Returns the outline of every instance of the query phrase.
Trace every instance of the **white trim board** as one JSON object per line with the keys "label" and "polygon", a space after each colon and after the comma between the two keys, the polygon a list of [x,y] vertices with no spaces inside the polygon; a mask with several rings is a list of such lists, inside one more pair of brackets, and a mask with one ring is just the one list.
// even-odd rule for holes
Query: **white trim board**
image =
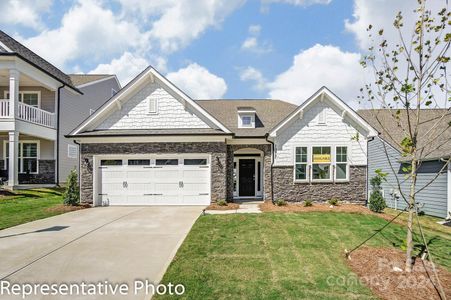
{"label": "white trim board", "polygon": [[367,131],[367,137],[377,136],[378,132],[373,128],[362,118],[339,98],[334,94],[326,87],[322,87],[309,98],[299,106],[296,110],[283,120],[270,131],[269,136],[272,137],[276,137],[278,131],[282,130],[284,128],[293,120],[297,117],[302,119],[304,111],[317,102],[327,101],[333,105],[337,108],[341,110],[341,114],[342,118],[346,118],[353,121],[359,126]]}
{"label": "white trim board", "polygon": [[121,108],[121,101],[127,101],[131,95],[143,85],[148,82],[155,82],[156,79],[162,84],[174,92],[180,99],[180,100],[176,97],[177,100],[182,101],[184,105],[189,105],[202,116],[209,121],[210,124],[220,129],[226,133],[231,133],[231,131],[227,128],[187,95],[154,69],[154,68],[150,66],[146,69],[112,97],[93,114],[84,121],[74,130],[69,135],[75,135],[88,129],[93,129],[92,127],[98,122],[116,110]]}

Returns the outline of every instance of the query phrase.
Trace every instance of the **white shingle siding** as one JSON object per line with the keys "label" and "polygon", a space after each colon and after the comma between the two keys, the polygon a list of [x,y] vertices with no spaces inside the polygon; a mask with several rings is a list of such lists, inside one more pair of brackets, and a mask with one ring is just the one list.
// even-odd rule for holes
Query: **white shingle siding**
{"label": "white shingle siding", "polygon": [[[303,114],[302,120],[298,118],[278,133],[275,139],[276,150],[275,159],[275,165],[280,166],[294,165],[294,147],[301,144],[313,146],[318,145],[341,145],[348,146],[349,152],[348,162],[352,165],[367,165],[367,139],[361,134],[359,134],[359,141],[352,140],[352,137],[356,136],[357,130],[338,114],[335,110],[323,103],[318,103]],[[326,124],[318,124],[319,113],[324,109],[325,110]]]}
{"label": "white shingle siding", "polygon": [[[179,128],[210,128],[207,124],[191,112],[180,102],[170,94],[157,83],[149,83],[123,104],[121,110],[116,111],[105,120],[97,127],[100,129],[156,129]],[[155,99],[158,106],[156,114],[149,114],[149,99]]]}

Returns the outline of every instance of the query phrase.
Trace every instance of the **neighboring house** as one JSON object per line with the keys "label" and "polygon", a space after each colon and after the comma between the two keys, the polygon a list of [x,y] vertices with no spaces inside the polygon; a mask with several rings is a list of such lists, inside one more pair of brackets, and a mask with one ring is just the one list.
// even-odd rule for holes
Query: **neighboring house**
{"label": "neighboring house", "polygon": [[70,169],[78,166],[78,148],[69,148],[68,143],[72,144],[71,140],[67,140],[63,137],[77,124],[89,116],[89,110],[97,108],[111,96],[111,88],[120,89],[115,76],[108,75],[109,84],[102,74],[100,78],[90,75],[81,75],[69,76],[0,30],[0,175],[3,181],[7,180],[6,187],[12,189],[36,184],[41,185],[47,184],[54,185],[66,178]]}
{"label": "neighboring house", "polygon": [[[430,215],[444,218],[448,217],[451,210],[451,170],[449,165],[445,166],[446,161],[451,155],[451,130],[450,126],[451,116],[449,109],[422,109],[420,114],[419,137],[418,143],[420,148],[424,147],[425,156],[420,165],[417,178],[417,190],[428,184],[428,186],[417,194],[416,201],[423,205],[421,210]],[[398,185],[399,180],[403,194],[408,198],[410,186],[410,180],[405,177],[405,173],[402,169],[403,164],[410,163],[408,159],[402,157],[399,145],[405,136],[402,127],[407,128],[407,113],[403,109],[399,115],[401,127],[394,119],[390,110],[382,109],[378,110],[359,110],[358,113],[375,128],[380,132],[380,136],[368,142],[368,164],[369,178],[376,175],[375,171],[379,169],[388,174],[386,180],[382,184],[383,194],[388,206],[397,209],[402,209],[406,208],[406,202],[401,196]],[[411,111],[411,117],[416,117],[416,113]],[[444,116],[435,128],[432,127]]]}
{"label": "neighboring house", "polygon": [[154,69],[148,67],[67,136],[81,144],[81,201],[96,205],[205,205],[221,199],[237,199],[256,198],[268,200],[282,198],[288,201],[326,201],[334,197],[356,203],[366,203],[367,140],[378,134],[371,126],[326,88],[322,88],[300,106],[277,100],[193,100]]}

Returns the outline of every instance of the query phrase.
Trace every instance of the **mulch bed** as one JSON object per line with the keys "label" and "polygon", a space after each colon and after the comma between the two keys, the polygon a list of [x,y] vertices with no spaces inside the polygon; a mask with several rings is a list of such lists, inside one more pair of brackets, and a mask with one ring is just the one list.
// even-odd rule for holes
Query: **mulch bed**
{"label": "mulch bed", "polygon": [[[377,248],[363,247],[351,253],[351,259],[346,261],[350,268],[359,276],[359,281],[367,286],[378,296],[383,299],[441,299],[437,290],[438,285],[430,262],[426,260],[424,261],[417,257],[411,273],[394,271],[394,267],[404,270],[405,262],[405,253],[397,249],[385,248]],[[451,273],[444,269],[436,266],[441,283],[448,300],[451,296]]]}
{"label": "mulch bed", "polygon": [[205,209],[208,210],[235,210],[239,208],[239,204],[235,203],[227,203],[227,205],[226,206],[222,206],[215,204],[217,203],[212,203]]}
{"label": "mulch bed", "polygon": [[92,207],[88,204],[72,206],[70,205],[58,204],[60,205],[53,206],[46,209],[46,211],[51,212],[57,212],[62,213],[80,210],[83,209],[89,208]]}
{"label": "mulch bed", "polygon": [[16,194],[14,192],[2,189],[0,189],[0,198],[5,197],[11,196],[15,196]]}
{"label": "mulch bed", "polygon": [[[333,211],[354,213],[369,214],[376,214],[369,210],[369,209],[362,205],[354,204],[340,204],[336,206],[332,206],[326,203],[314,203],[313,206],[306,207],[302,204],[288,204],[284,206],[280,206],[274,205],[270,200],[260,204],[260,209],[264,212],[303,212],[326,211]],[[379,213],[375,215],[380,215]]]}

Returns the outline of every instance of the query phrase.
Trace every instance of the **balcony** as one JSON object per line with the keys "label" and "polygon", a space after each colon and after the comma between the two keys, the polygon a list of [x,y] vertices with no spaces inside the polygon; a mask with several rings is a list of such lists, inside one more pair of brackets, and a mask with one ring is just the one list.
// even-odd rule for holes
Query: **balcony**
{"label": "balcony", "polygon": [[[53,129],[56,128],[56,121],[55,114],[35,107],[30,105],[19,102],[16,114],[16,118],[21,120]],[[10,103],[9,99],[0,99],[0,118],[11,118],[9,113],[10,111],[9,107]]]}

